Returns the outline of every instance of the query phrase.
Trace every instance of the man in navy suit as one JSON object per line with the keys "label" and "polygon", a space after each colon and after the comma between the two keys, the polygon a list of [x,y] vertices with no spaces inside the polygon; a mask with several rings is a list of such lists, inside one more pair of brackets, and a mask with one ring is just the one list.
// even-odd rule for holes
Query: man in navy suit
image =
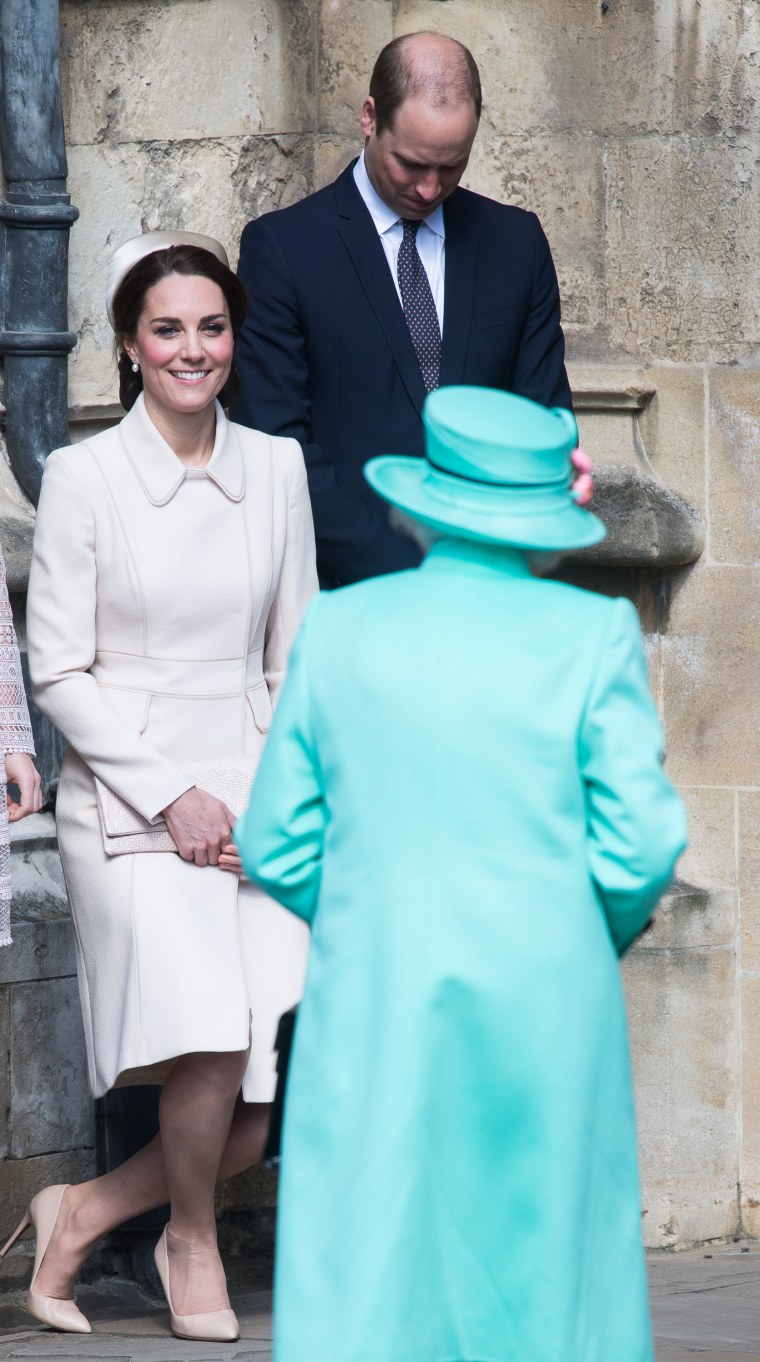
{"label": "man in navy suit", "polygon": [[395,39],[380,53],[361,112],[364,152],[330,185],[293,206],[249,222],[242,235],[239,275],[252,300],[235,357],[242,390],[232,413],[235,419],[273,434],[295,436],[302,445],[308,471],[322,584],[330,587],[417,565],[422,555],[417,543],[389,518],[361,474],[366,460],[382,453],[423,454],[422,405],[428,390],[443,384],[473,384],[500,388],[552,406],[572,407],[565,367],[558,286],[549,247],[536,215],[459,188],[481,117],[481,91],[477,67],[469,51],[456,41],[428,32]]}

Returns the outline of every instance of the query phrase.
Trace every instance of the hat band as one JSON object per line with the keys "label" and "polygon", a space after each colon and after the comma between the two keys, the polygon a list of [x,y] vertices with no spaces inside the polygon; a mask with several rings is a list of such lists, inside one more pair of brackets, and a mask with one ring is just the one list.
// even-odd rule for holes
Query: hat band
{"label": "hat band", "polygon": [[421,485],[431,498],[442,506],[463,510],[471,510],[480,514],[503,517],[505,513],[517,512],[528,515],[539,515],[555,512],[575,504],[570,496],[571,478],[564,478],[532,487],[488,483],[477,483],[468,478],[442,471],[428,460],[426,474]]}

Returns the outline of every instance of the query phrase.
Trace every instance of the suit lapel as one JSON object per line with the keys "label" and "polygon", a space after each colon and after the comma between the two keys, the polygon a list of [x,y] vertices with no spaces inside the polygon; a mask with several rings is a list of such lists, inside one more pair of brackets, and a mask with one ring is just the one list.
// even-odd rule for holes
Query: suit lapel
{"label": "suit lapel", "polygon": [[463,381],[465,363],[472,321],[478,245],[475,218],[469,202],[470,197],[465,191],[457,190],[444,203],[445,244],[444,322],[442,342],[440,385],[457,384]]}
{"label": "suit lapel", "polygon": [[334,184],[338,214],[338,229],[369,302],[383,330],[403,382],[416,409],[421,412],[426,393],[419,365],[381,242],[371,217],[355,185],[352,162]]}

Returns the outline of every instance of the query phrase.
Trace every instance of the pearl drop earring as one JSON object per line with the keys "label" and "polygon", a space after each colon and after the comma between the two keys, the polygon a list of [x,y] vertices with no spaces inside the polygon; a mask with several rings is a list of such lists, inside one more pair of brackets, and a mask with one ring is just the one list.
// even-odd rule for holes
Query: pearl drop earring
{"label": "pearl drop earring", "polygon": [[139,364],[136,362],[134,360],[131,366],[133,374],[134,373],[138,373],[139,371]]}

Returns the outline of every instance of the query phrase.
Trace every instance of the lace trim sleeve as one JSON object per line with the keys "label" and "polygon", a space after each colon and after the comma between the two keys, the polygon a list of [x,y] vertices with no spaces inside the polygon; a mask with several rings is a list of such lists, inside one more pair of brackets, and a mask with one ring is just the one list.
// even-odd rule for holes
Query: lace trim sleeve
{"label": "lace trim sleeve", "polygon": [[0,547],[0,752],[25,752],[31,755],[35,753],[28,707],[22,675],[21,664],[7,589],[5,561]]}

